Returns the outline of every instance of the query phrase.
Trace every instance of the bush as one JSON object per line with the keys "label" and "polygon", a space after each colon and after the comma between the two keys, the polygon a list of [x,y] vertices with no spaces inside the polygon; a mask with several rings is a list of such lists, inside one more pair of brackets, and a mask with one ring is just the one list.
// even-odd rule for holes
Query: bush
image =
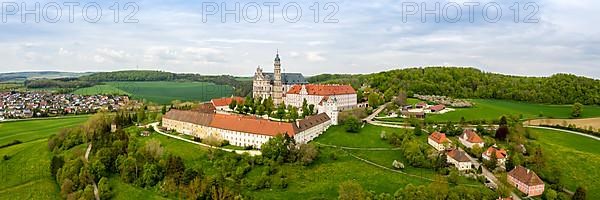
{"label": "bush", "polygon": [[345,120],[344,119],[343,124],[347,132],[356,133],[358,133],[359,132],[362,125],[361,121],[355,117],[354,116],[350,116]]}
{"label": "bush", "polygon": [[10,156],[7,155],[3,155],[3,160],[5,160],[5,161],[10,159]]}

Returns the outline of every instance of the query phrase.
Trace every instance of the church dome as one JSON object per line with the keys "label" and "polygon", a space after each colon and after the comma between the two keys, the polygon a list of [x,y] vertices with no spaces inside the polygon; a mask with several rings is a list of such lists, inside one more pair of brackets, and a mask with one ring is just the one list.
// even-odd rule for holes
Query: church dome
{"label": "church dome", "polygon": [[278,52],[276,55],[275,61],[280,61],[280,58]]}

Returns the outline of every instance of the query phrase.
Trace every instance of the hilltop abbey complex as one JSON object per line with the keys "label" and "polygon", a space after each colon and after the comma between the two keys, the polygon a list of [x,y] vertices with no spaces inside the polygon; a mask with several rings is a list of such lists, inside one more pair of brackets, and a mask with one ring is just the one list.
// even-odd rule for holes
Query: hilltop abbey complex
{"label": "hilltop abbey complex", "polygon": [[282,73],[281,60],[277,52],[274,62],[274,69],[273,73],[263,72],[262,68],[258,67],[254,75],[252,97],[265,99],[272,98],[275,105],[286,105],[301,108],[304,101],[309,105],[314,105],[316,112],[304,118],[290,122],[273,121],[269,116],[243,115],[236,114],[228,105],[233,101],[242,103],[245,98],[237,97],[214,99],[206,105],[207,109],[203,111],[192,111],[172,110],[163,116],[163,127],[168,130],[172,130],[201,139],[214,138],[228,141],[231,145],[259,148],[271,138],[279,134],[287,134],[300,143],[307,143],[320,135],[332,125],[338,125],[338,115],[340,111],[357,107],[357,97],[356,92],[350,85],[337,85],[309,84],[301,73]]}

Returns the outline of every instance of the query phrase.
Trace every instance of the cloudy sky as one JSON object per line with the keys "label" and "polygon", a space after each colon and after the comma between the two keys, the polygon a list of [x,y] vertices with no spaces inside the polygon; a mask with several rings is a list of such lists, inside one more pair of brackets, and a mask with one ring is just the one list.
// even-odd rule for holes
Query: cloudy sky
{"label": "cloudy sky", "polygon": [[[127,18],[135,6],[124,7],[128,1],[96,1],[103,11],[100,20],[93,24],[96,13],[94,7],[88,7],[87,14],[82,13],[83,6],[94,1],[83,2],[74,7],[73,22],[69,22],[69,8],[60,1],[40,1],[40,19],[37,23],[34,15],[26,15],[23,24],[21,12],[13,12],[15,5],[19,11],[24,9],[21,1],[9,2],[3,1],[0,37],[0,72],[52,70],[63,71],[101,71],[135,69],[153,69],[177,72],[212,74],[252,75],[258,65],[271,72],[274,55],[279,48],[285,72],[301,72],[307,75],[326,73],[365,73],[416,66],[442,65],[447,66],[472,66],[485,71],[519,75],[545,76],[557,73],[570,73],[600,79],[600,1],[586,0],[571,1],[561,0],[540,0],[533,4],[521,0],[495,1],[440,1],[440,20],[436,22],[435,15],[420,16],[427,10],[434,10],[436,5],[433,1],[323,1],[298,1],[294,4],[290,1],[281,1],[273,10],[270,17],[269,6],[274,2],[256,1],[237,1],[240,5],[239,23],[231,13],[222,19],[223,6],[230,10],[234,9],[236,1],[197,1],[192,0],[146,1],[133,1],[139,9],[132,18]],[[113,2],[118,2],[120,12],[116,23]],[[33,10],[35,1],[26,1],[26,9]],[[57,20],[57,9],[51,5],[61,5],[61,17]],[[297,11],[293,5],[301,7],[301,17],[295,21]],[[260,5],[261,17],[257,18],[256,5]],[[480,4],[471,11],[467,5]],[[495,17],[499,7],[502,13],[500,18]],[[125,18],[138,23],[124,23]],[[315,18],[315,7],[320,11]]]}

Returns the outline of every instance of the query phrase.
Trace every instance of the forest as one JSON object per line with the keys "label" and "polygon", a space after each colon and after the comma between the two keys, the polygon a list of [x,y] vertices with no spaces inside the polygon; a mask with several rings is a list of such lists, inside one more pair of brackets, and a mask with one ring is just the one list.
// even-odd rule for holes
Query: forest
{"label": "forest", "polygon": [[87,75],[76,78],[46,79],[34,79],[25,81],[25,86],[29,88],[77,88],[90,87],[104,82],[125,81],[181,81],[204,82],[213,83],[217,85],[228,85],[235,88],[234,94],[238,96],[247,96],[252,90],[252,81],[241,81],[232,76],[227,75],[211,76],[196,74],[178,74],[160,71],[153,71],[131,70],[129,71],[101,72]]}
{"label": "forest", "polygon": [[406,91],[410,97],[413,93],[432,95],[440,95],[461,98],[501,99],[553,104],[572,104],[577,102],[588,105],[600,105],[600,80],[567,74],[556,74],[549,77],[535,77],[515,76],[486,72],[473,68],[441,67],[428,67],[424,68],[414,68],[400,69],[365,75],[337,75],[327,74],[311,77],[307,80],[312,83],[337,83],[350,84],[356,89],[366,85],[383,93],[390,93],[397,94],[401,91]]}

